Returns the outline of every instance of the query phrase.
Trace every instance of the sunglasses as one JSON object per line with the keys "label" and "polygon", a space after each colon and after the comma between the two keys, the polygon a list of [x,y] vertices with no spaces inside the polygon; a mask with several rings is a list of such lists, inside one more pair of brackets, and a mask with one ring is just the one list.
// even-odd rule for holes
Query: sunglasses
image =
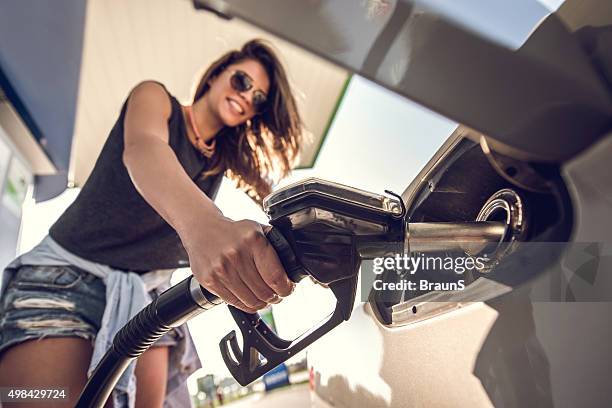
{"label": "sunglasses", "polygon": [[[233,72],[230,78],[230,84],[235,91],[240,92],[247,92],[253,88],[253,79],[247,74],[243,71],[237,70]],[[267,105],[267,97],[265,93],[260,90],[253,91],[252,100],[252,104],[256,113],[261,113],[266,109]]]}

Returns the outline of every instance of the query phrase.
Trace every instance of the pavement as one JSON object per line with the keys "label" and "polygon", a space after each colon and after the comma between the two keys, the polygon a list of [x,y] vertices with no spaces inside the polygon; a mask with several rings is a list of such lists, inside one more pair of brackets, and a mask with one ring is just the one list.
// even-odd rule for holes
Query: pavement
{"label": "pavement", "polygon": [[228,408],[284,408],[288,407],[295,408],[310,408],[310,397],[308,388],[308,384],[301,384],[266,393],[259,393],[241,399],[235,402],[223,405],[223,407]]}

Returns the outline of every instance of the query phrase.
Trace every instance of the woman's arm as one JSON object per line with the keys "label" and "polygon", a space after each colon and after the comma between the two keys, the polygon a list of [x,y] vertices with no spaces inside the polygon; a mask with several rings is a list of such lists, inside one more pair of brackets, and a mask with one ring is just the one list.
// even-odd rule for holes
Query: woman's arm
{"label": "woman's arm", "polygon": [[209,198],[196,186],[183,169],[169,143],[167,122],[170,116],[172,107],[167,94],[160,84],[153,82],[142,82],[130,94],[124,125],[124,143],[123,161],[136,188],[143,197],[178,233],[188,253],[192,270],[197,280],[205,287],[227,302],[251,313],[269,303],[279,301],[277,296],[286,296],[291,293],[293,285],[287,277],[274,250],[268,242],[259,224],[249,220],[235,222],[225,217]]}

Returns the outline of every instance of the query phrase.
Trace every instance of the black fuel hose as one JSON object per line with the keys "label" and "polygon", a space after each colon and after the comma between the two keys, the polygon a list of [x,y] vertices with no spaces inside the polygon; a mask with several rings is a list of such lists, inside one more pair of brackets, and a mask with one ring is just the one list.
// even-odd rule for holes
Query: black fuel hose
{"label": "black fuel hose", "polygon": [[[131,362],[139,357],[156,341],[174,327],[177,327],[199,314],[223,302],[222,300],[201,286],[194,277],[190,276],[178,284],[171,287],[155,299],[135,316],[115,335],[112,345],[98,364],[82,392],[76,405],[77,408],[102,408],[122,374]],[[299,263],[289,243],[278,229],[271,227],[265,233],[266,237],[275,250],[288,276],[293,282],[297,282],[305,276],[305,272]]]}
{"label": "black fuel hose", "polygon": [[113,344],[100,361],[82,392],[76,406],[80,408],[99,408],[103,407],[120,377],[131,362],[142,354],[157,340],[173,328],[178,326],[195,316],[221,303],[222,300],[198,284],[194,277],[190,276],[178,284],[171,287],[154,300],[134,317],[118,332],[113,340]]}

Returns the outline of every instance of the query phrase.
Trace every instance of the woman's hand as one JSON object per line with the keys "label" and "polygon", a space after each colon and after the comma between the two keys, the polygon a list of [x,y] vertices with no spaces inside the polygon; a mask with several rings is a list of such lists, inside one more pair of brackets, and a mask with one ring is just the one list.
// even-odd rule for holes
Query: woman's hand
{"label": "woman's hand", "polygon": [[182,235],[183,243],[189,255],[191,268],[195,277],[201,285],[228,303],[247,312],[253,313],[271,303],[277,303],[292,292],[295,284],[290,281],[274,249],[265,236],[262,226],[255,221],[245,220],[235,222],[222,216],[211,217],[210,213],[201,225],[195,225]]}

